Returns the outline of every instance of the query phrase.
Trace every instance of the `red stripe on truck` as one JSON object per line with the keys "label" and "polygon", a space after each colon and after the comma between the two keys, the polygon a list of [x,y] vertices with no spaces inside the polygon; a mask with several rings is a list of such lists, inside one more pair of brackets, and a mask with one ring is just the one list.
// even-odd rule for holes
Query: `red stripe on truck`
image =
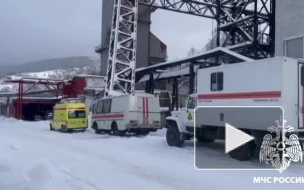
{"label": "red stripe on truck", "polygon": [[249,92],[233,93],[229,93],[211,94],[199,94],[198,97],[199,100],[211,100],[216,99],[220,100],[227,99],[249,99],[268,98],[281,98],[281,91],[266,91],[262,92]]}
{"label": "red stripe on truck", "polygon": [[124,114],[98,114],[96,115],[92,115],[92,118],[95,119],[110,119],[123,118],[124,116]]}
{"label": "red stripe on truck", "polygon": [[148,99],[147,97],[143,97],[142,99],[143,109],[143,124],[148,124],[149,122],[149,106]]}

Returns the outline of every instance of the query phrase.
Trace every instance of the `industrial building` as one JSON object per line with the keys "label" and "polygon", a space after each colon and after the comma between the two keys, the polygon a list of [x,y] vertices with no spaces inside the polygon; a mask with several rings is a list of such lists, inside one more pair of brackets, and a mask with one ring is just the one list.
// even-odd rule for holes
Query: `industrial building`
{"label": "industrial building", "polygon": [[[104,77],[99,76],[87,75],[79,75],[74,77],[70,80],[49,79],[29,78],[24,78],[20,77],[16,78],[9,78],[5,81],[8,83],[17,83],[19,86],[19,92],[5,93],[0,93],[0,115],[31,121],[39,119],[46,119],[49,113],[53,111],[53,107],[62,99],[69,98],[81,98],[87,105],[88,112],[91,105],[101,89],[104,87]],[[30,90],[38,85],[46,87],[46,90]]]}
{"label": "industrial building", "polygon": [[304,0],[276,0],[275,29],[275,56],[285,56],[295,58],[299,58],[304,59],[304,18],[303,20],[304,14],[303,10],[304,8]]}

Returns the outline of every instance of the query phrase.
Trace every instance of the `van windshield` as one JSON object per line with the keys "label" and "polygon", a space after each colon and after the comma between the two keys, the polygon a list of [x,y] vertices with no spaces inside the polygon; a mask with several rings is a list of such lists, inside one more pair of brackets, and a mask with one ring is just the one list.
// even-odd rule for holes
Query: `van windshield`
{"label": "van windshield", "polygon": [[69,118],[85,118],[86,116],[86,115],[85,111],[80,110],[77,110],[73,111],[69,111],[69,115],[68,113]]}

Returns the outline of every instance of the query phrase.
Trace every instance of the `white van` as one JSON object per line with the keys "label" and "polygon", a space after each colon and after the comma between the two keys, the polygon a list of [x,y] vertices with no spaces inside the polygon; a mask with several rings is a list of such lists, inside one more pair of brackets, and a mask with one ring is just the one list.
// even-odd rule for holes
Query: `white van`
{"label": "white van", "polygon": [[160,121],[161,117],[160,112],[159,98],[151,94],[141,93],[137,94],[128,94],[119,96],[109,97],[104,98],[97,100],[93,106],[92,119],[92,127],[98,135],[100,132],[110,133],[114,135],[124,136],[127,132],[134,133],[137,135],[147,135],[151,131],[156,131],[161,128]]}

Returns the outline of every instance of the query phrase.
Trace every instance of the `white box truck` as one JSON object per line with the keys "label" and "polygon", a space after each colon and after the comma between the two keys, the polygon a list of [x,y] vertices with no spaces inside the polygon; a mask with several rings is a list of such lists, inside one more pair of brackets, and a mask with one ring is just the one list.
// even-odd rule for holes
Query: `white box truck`
{"label": "white box truck", "polygon": [[[220,114],[224,114],[225,110],[217,109],[211,113],[208,109],[196,109],[195,121],[194,120],[194,109],[198,106],[281,106],[284,110],[284,119],[287,120],[287,124],[295,128],[295,132],[301,139],[304,135],[304,62],[295,59],[284,57],[275,57],[266,59],[202,69],[197,70],[197,93],[189,96],[185,108],[172,112],[171,116],[166,118],[167,129],[168,128],[166,137],[168,145],[182,147],[184,140],[190,140],[194,138],[194,121],[196,132],[196,140],[199,142],[212,142],[217,139],[225,140],[225,122],[220,122]],[[241,123],[243,123],[235,126],[242,131],[254,136],[255,140],[241,146],[235,151],[229,153],[231,157],[241,160],[249,160],[254,154],[254,149],[260,146],[267,131],[267,127],[275,126],[275,121],[269,122],[260,118],[268,118],[269,115],[258,115],[253,111],[249,112],[236,114],[226,113],[227,117],[234,115],[230,120]],[[241,118],[236,115],[238,115],[243,114]],[[214,118],[214,114],[218,116]]]}
{"label": "white box truck", "polygon": [[97,100],[93,107],[92,120],[91,118],[92,127],[96,133],[100,134],[102,132],[120,136],[124,136],[127,132],[132,133],[138,135],[147,135],[150,131],[154,132],[161,128],[160,122],[161,118],[160,112],[159,97],[151,94],[143,93],[139,93],[137,94],[129,94],[117,96],[108,97]]}

